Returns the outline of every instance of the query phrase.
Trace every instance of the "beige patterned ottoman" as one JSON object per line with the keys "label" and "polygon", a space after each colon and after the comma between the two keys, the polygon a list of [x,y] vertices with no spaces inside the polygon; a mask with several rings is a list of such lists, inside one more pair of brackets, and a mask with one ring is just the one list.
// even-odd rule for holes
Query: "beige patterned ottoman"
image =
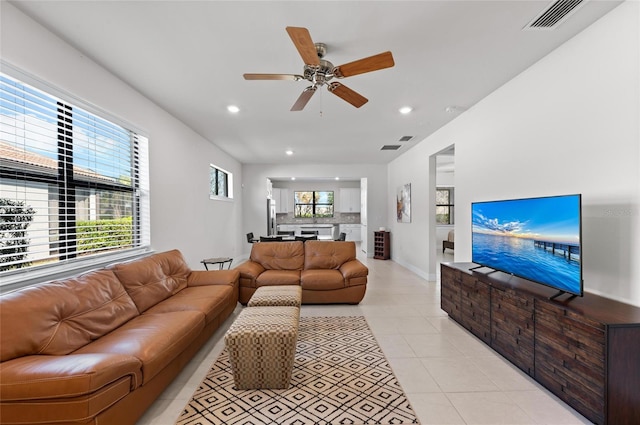
{"label": "beige patterned ottoman", "polygon": [[300,285],[277,285],[275,286],[263,286],[258,288],[254,293],[246,306],[252,307],[257,306],[292,306],[301,307],[302,290]]}
{"label": "beige patterned ottoman", "polygon": [[290,383],[295,356],[300,312],[299,307],[287,306],[275,306],[263,307],[259,306],[243,309],[235,321],[231,325],[224,338],[226,347],[228,351],[236,389],[240,390],[265,388],[278,389],[287,389]]}

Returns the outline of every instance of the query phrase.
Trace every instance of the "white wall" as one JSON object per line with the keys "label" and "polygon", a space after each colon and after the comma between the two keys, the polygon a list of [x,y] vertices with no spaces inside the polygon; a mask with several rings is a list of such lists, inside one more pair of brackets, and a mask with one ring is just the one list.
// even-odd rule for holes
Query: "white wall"
{"label": "white wall", "polygon": [[456,170],[456,261],[469,261],[471,257],[470,203],[475,201],[559,194],[583,193],[583,265],[585,290],[640,305],[640,219],[640,141],[640,3],[627,1],[499,89],[442,129],[390,164],[389,169],[389,191],[394,190],[399,184],[412,183],[412,216],[414,220],[410,225],[393,223],[395,259],[427,273],[433,272],[433,259],[424,245],[431,235],[428,222],[432,214],[427,198],[432,176],[425,170],[430,164],[430,157],[447,145],[455,144]]}
{"label": "white wall", "polygon": [[[297,179],[327,177],[358,178],[364,177],[368,178],[368,234],[387,224],[387,206],[394,201],[394,195],[389,199],[387,192],[387,173],[386,166],[378,164],[365,165],[359,164],[348,165],[338,164],[311,164],[289,165],[245,164],[243,168],[243,177],[244,185],[242,192],[244,201],[242,215],[243,234],[253,232],[255,236],[266,232],[266,178],[288,178],[294,175]],[[373,256],[373,239],[371,236],[367,252],[369,256]],[[250,245],[245,241],[245,256],[250,252]],[[274,183],[273,187],[278,187],[278,183]]]}
{"label": "white wall", "polygon": [[[202,270],[201,259],[214,256],[237,256],[244,248],[240,230],[242,203],[241,190],[242,172],[240,163],[210,143],[126,84],[4,1],[1,3],[0,50],[3,60],[27,73],[134,125],[149,137],[151,220],[151,243],[154,250],[161,251],[176,248],[181,250],[192,268]],[[208,198],[209,162],[233,173],[236,198],[233,202],[213,201]]]}

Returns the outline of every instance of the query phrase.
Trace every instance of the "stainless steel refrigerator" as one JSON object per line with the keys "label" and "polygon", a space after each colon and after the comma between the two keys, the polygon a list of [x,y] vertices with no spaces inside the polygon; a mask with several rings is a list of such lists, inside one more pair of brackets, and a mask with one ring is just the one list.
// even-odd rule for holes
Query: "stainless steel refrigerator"
{"label": "stainless steel refrigerator", "polygon": [[267,199],[267,235],[277,235],[276,214],[276,201],[272,199]]}

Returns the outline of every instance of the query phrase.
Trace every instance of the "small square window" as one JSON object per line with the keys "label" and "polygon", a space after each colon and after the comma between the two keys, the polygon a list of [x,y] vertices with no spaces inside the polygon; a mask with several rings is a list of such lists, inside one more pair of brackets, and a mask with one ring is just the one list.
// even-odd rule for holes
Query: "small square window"
{"label": "small square window", "polygon": [[232,174],[210,163],[210,199],[229,199],[233,198],[232,193]]}

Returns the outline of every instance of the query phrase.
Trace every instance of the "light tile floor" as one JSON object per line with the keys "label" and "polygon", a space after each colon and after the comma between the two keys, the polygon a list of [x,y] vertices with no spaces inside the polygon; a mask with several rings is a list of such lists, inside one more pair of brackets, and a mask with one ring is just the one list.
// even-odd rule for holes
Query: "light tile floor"
{"label": "light tile floor", "polygon": [[[370,269],[369,280],[366,296],[359,306],[335,305],[302,307],[301,314],[307,316],[364,315],[417,414],[422,425],[437,424],[544,424],[549,425],[572,424],[586,424],[591,423],[573,410],[449,318],[440,308],[439,273],[437,282],[427,281],[394,262],[360,258]],[[152,406],[140,420],[139,425],[173,425],[175,421],[223,347],[223,335],[242,307],[238,307],[232,316]],[[453,261],[453,256],[447,252],[440,260]]]}

